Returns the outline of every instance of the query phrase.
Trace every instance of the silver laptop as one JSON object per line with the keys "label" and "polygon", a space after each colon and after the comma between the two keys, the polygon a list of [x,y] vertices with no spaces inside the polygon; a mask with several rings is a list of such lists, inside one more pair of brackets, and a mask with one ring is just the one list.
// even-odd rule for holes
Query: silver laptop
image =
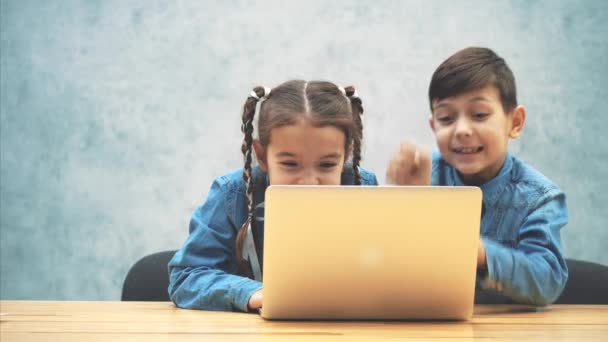
{"label": "silver laptop", "polygon": [[478,187],[321,186],[271,186],[266,190],[265,203],[263,298],[262,318],[271,319],[415,319],[468,320],[472,315],[473,309],[482,194]]}

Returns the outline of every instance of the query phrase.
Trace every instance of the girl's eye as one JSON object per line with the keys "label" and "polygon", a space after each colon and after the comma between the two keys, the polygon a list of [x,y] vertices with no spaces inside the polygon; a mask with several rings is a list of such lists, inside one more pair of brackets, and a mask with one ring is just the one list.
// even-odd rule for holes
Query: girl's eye
{"label": "girl's eye", "polygon": [[333,162],[324,162],[320,164],[320,167],[325,169],[329,169],[333,168],[337,166],[337,163]]}
{"label": "girl's eye", "polygon": [[296,167],[297,165],[297,163],[292,161],[282,161],[284,162],[280,162],[280,164],[286,167],[291,168]]}

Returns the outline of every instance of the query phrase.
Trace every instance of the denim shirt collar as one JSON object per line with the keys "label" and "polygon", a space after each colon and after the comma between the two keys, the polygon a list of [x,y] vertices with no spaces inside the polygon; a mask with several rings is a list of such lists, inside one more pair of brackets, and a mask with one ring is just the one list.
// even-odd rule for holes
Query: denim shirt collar
{"label": "denim shirt collar", "polygon": [[[502,192],[511,179],[510,175],[513,165],[513,157],[507,152],[503,166],[497,175],[489,181],[479,186],[481,188],[483,195],[483,201],[485,205],[494,206],[498,200]],[[467,186],[462,180],[455,168],[451,168],[452,178],[454,181],[454,186]]]}

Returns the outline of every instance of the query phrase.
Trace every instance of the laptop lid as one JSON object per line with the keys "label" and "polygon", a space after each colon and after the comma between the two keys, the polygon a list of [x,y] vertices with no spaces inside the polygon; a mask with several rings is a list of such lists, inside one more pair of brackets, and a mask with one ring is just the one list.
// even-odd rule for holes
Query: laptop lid
{"label": "laptop lid", "polygon": [[473,312],[476,265],[482,198],[481,189],[474,187],[323,186],[271,186],[266,189],[265,204],[263,302],[262,317],[269,319],[469,319]]}

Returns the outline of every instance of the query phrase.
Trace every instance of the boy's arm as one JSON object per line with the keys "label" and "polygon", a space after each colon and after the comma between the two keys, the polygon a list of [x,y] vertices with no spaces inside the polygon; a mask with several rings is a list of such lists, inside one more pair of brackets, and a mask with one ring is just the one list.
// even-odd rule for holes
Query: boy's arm
{"label": "boy's arm", "polygon": [[561,293],[566,283],[568,275],[567,267],[562,252],[562,246],[560,236],[560,230],[568,221],[567,211],[564,194],[558,190],[549,192],[540,198],[537,204],[526,218],[519,230],[519,241],[515,248],[507,247],[493,240],[483,239],[486,255],[486,276],[482,283],[482,287],[493,288],[500,293],[513,299],[518,302],[535,305],[548,305],[557,299]]}
{"label": "boy's arm", "polygon": [[228,216],[228,193],[227,184],[220,178],[213,183],[205,203],[194,212],[190,224],[190,234],[182,248],[178,251],[169,264],[170,278],[168,291],[171,299],[178,307],[191,309],[218,310],[230,311],[235,310],[248,311],[248,303],[250,298],[254,293],[262,288],[262,283],[245,277],[229,273],[237,271],[233,255],[236,231]]}
{"label": "boy's arm", "polygon": [[411,143],[402,143],[398,152],[388,164],[386,175],[386,180],[388,184],[407,186],[427,186],[431,184],[431,169],[432,165],[431,158],[431,154],[424,148]]}

